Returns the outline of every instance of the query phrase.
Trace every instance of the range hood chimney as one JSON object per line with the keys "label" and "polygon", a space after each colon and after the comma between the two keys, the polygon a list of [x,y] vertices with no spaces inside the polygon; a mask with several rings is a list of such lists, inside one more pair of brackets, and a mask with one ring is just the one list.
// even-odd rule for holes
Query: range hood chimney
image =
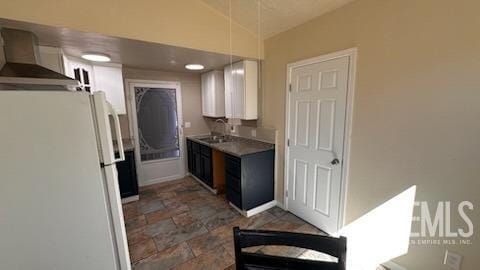
{"label": "range hood chimney", "polygon": [[0,69],[0,90],[74,90],[79,86],[79,82],[62,74],[56,72],[46,68],[38,64],[40,59],[37,36],[30,32],[16,29],[2,28],[0,32],[3,39],[6,64]]}

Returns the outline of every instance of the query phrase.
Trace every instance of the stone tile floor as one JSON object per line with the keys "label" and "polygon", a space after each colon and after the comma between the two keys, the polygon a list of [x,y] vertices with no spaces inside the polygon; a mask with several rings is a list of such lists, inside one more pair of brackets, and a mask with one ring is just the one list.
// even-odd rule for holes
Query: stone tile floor
{"label": "stone tile floor", "polygon": [[[232,228],[236,226],[251,229],[264,229],[321,234],[321,231],[295,216],[277,207],[248,218],[242,216],[231,207],[222,195],[216,196],[205,189],[192,178],[188,177],[182,179],[141,188],[139,201],[127,204],[123,207],[130,253],[133,269],[137,270],[150,269],[180,269],[213,270],[234,269],[234,253]],[[255,252],[313,259],[318,258],[321,254],[298,248],[279,246],[252,247],[250,251]]]}

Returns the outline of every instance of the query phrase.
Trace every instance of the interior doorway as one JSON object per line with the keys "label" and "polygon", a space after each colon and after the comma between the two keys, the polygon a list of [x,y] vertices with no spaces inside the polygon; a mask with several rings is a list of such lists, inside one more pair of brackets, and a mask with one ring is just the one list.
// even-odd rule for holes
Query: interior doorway
{"label": "interior doorway", "polygon": [[182,122],[183,124],[182,114],[181,87],[179,82],[134,80],[127,80],[127,85],[129,93],[130,116],[130,123],[133,128],[133,132],[135,144],[135,154],[140,186],[148,185],[165,181],[181,178],[185,176],[184,152]]}
{"label": "interior doorway", "polygon": [[350,131],[353,99],[353,87],[356,49],[351,49],[293,63],[288,65],[287,70],[286,136],[285,171],[286,182],[285,189],[285,205],[288,210],[328,233],[335,233],[343,224],[343,220],[347,181]]}

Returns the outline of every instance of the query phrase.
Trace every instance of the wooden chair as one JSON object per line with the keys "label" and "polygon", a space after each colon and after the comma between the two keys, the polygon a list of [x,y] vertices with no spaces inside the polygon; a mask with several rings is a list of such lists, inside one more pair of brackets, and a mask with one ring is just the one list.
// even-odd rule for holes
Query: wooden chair
{"label": "wooden chair", "polygon": [[[233,229],[234,239],[236,266],[236,270],[271,270],[275,269],[284,270],[341,270],[345,270],[346,256],[346,237],[335,238],[328,236],[286,232],[259,230],[240,230],[238,226]],[[313,250],[327,254],[337,258],[338,262],[317,261],[253,253],[247,252],[243,252],[242,248],[257,246],[267,246],[269,245],[277,245],[298,247]]]}

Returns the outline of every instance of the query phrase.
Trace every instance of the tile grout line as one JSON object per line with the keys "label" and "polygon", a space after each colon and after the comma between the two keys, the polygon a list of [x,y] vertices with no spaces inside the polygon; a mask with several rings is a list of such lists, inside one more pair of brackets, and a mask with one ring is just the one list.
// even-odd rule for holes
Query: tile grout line
{"label": "tile grout line", "polygon": [[[160,185],[147,189],[143,202],[159,200],[166,209],[160,209],[151,213],[166,211],[171,208],[165,205],[165,201],[171,200],[170,205],[180,204],[185,205],[187,210],[184,212],[179,212],[166,218],[152,223],[148,222],[147,215],[138,210],[139,204],[136,205],[136,211],[132,211],[135,215],[132,219],[143,215],[147,223],[136,227],[132,227],[132,231],[139,229],[143,230],[149,225],[169,221],[176,230],[186,225],[180,226],[181,218],[176,222],[174,217],[185,214],[191,216],[185,221],[199,222],[200,228],[204,232],[191,238],[182,241],[172,246],[160,250],[155,239],[164,232],[159,232],[152,236],[147,236],[147,238],[153,240],[155,246],[156,252],[152,255],[142,259],[132,264],[132,266],[138,266],[138,264],[152,258],[151,263],[160,262],[165,259],[152,259],[154,256],[158,255],[164,250],[171,248],[177,248],[181,245],[185,245],[180,249],[188,254],[189,259],[172,267],[176,268],[188,263],[202,256],[210,260],[216,254],[210,254],[213,250],[218,249],[226,253],[234,262],[234,257],[231,253],[230,238],[226,238],[226,230],[236,225],[243,226],[240,224],[249,225],[244,227],[250,228],[251,225],[260,224],[251,228],[260,228],[264,226],[278,226],[282,222],[279,218],[286,214],[285,212],[280,213],[280,217],[270,211],[271,219],[267,222],[262,224],[263,219],[247,221],[242,220],[243,216],[231,215],[228,213],[229,207],[225,207],[226,202],[224,197],[214,197],[214,195],[204,193],[202,189],[198,190],[198,183],[192,182],[188,179],[165,185]],[[214,241],[219,243],[213,247],[198,246],[201,253],[197,256],[193,249],[196,245],[193,240],[203,237],[209,237],[210,235],[221,238]],[[209,207],[211,209],[201,214],[205,218],[198,218],[191,214],[200,209]],[[205,205],[195,207],[197,203],[205,202]],[[233,263],[225,267],[226,270],[235,264]],[[159,195],[167,192],[172,194],[166,195]],[[226,227],[214,233],[219,228]],[[165,192],[159,192],[161,188]],[[214,214],[208,215],[210,211]],[[291,223],[286,220],[285,223]],[[174,194],[170,197],[165,197]]]}

